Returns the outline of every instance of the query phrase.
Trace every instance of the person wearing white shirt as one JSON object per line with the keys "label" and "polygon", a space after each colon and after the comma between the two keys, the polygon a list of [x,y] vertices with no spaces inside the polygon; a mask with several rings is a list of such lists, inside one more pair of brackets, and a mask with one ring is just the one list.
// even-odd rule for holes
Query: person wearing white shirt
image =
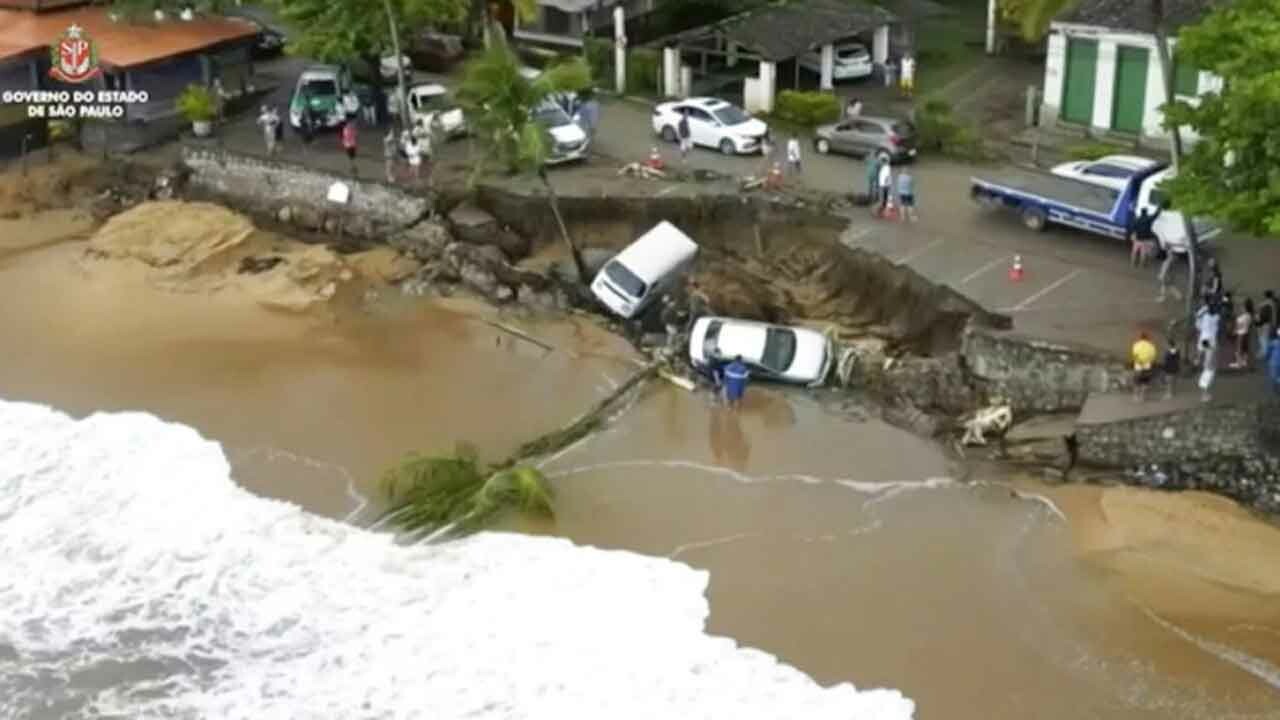
{"label": "person wearing white shirt", "polygon": [[914,87],[914,77],[916,66],[916,61],[912,55],[908,53],[903,58],[901,62],[901,68],[900,87],[904,94],[911,97]]}
{"label": "person wearing white shirt", "polygon": [[892,173],[891,164],[886,157],[881,163],[878,173],[878,179],[877,184],[880,197],[879,214],[883,216],[887,211],[891,197],[892,187]]}
{"label": "person wearing white shirt", "polygon": [[788,141],[786,147],[786,156],[788,172],[798,176],[801,172],[801,148],[800,143],[797,137],[792,136]]}

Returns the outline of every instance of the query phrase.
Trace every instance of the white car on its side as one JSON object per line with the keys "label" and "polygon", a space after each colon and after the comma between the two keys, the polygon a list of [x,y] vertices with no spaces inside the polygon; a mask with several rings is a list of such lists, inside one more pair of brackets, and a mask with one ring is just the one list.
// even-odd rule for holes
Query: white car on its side
{"label": "white car on its side", "polygon": [[731,362],[737,356],[766,378],[786,382],[819,385],[825,380],[833,361],[833,346],[826,336],[812,329],[788,327],[753,321],[723,317],[708,316],[696,319],[690,337],[689,351],[691,363],[700,370],[709,371],[719,364]]}
{"label": "white car on its side", "polygon": [[1052,174],[1062,177],[1070,178],[1119,191],[1123,191],[1132,177],[1138,173],[1155,167],[1158,163],[1148,158],[1126,155],[1111,155],[1094,160],[1076,161],[1059,164],[1051,169]]}
{"label": "white car on its side", "polygon": [[[834,46],[832,73],[832,79],[837,81],[867,78],[872,75],[874,66],[870,52],[863,44],[856,42],[845,42]],[[801,66],[815,73],[821,74],[821,49],[815,49],[799,57]]]}
{"label": "white car on its side", "polygon": [[757,153],[761,151],[762,141],[769,133],[767,124],[751,116],[737,106],[719,99],[707,97],[698,97],[679,101],[660,103],[654,109],[652,116],[652,130],[668,142],[677,142],[679,122],[682,116],[688,117],[690,134],[694,145],[718,149],[726,155]]}

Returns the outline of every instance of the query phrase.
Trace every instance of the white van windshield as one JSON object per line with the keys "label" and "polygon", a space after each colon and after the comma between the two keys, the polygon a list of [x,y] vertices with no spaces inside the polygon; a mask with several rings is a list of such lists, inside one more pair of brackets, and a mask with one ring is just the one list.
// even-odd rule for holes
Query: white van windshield
{"label": "white van windshield", "polygon": [[644,297],[648,285],[618,261],[612,260],[605,267],[604,271],[611,283],[632,297],[638,299]]}

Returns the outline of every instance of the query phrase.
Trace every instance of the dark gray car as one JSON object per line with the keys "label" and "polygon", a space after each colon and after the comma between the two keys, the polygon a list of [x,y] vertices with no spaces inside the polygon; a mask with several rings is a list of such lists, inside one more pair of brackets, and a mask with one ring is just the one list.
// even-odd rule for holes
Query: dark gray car
{"label": "dark gray car", "polygon": [[909,122],[893,118],[873,116],[862,116],[818,127],[815,132],[814,146],[818,153],[826,154],[834,152],[862,156],[872,153],[895,162],[913,159],[916,154],[916,130]]}

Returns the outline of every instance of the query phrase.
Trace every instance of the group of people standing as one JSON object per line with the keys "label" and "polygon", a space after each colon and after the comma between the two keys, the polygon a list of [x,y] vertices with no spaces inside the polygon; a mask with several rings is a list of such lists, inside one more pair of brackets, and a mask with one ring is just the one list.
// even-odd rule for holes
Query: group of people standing
{"label": "group of people standing", "polygon": [[879,157],[873,153],[868,153],[866,160],[866,174],[867,192],[871,200],[874,213],[879,217],[886,218],[892,216],[891,209],[896,209],[898,219],[904,221],[909,220],[914,221],[918,220],[915,180],[907,167],[901,167],[896,174],[888,157]]}
{"label": "group of people standing", "polygon": [[[1209,258],[1201,291],[1201,301],[1195,316],[1196,353],[1194,366],[1200,369],[1198,381],[1202,401],[1209,401],[1218,370],[1223,366],[1224,350],[1230,354],[1226,369],[1249,371],[1257,363],[1263,366],[1272,392],[1280,395],[1280,301],[1273,290],[1266,290],[1258,303],[1248,297],[1239,300],[1225,288],[1221,267],[1215,259]],[[1144,332],[1132,348],[1131,357],[1135,374],[1135,393],[1141,400],[1154,375],[1156,350],[1148,335]],[[1177,349],[1171,344],[1165,355],[1166,394],[1170,396],[1180,366],[1176,359]],[[1167,361],[1171,353],[1175,361],[1170,365]]]}

